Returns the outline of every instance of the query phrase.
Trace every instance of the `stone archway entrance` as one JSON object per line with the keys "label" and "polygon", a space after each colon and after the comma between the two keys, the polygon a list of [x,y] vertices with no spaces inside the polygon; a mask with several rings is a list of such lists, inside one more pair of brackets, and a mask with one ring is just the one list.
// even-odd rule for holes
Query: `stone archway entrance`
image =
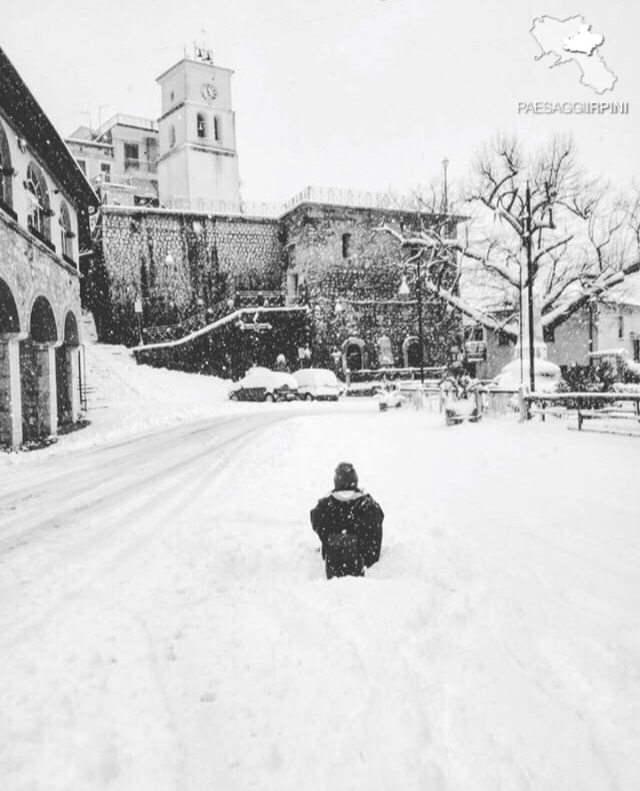
{"label": "stone archway entrance", "polygon": [[342,345],[343,366],[345,370],[354,371],[360,371],[364,366],[364,342],[361,338],[349,337]]}
{"label": "stone archway entrance", "polygon": [[55,317],[50,303],[45,297],[39,296],[35,301],[31,312],[28,338],[20,343],[20,375],[22,414],[22,427],[23,441],[31,441],[57,433],[57,404],[55,352],[54,347],[58,339]]}
{"label": "stone archway entrance", "polygon": [[78,377],[79,363],[78,355],[79,351],[79,336],[77,320],[73,312],[69,311],[65,319],[63,344],[55,349],[56,377],[57,414],[58,424],[62,426],[76,422],[79,416],[80,406]]}
{"label": "stone archway entrance", "polygon": [[411,367],[415,368],[420,367],[421,361],[420,346],[420,342],[417,336],[410,336],[405,339],[402,346],[405,367]]}
{"label": "stone archway entrance", "polygon": [[22,441],[22,412],[20,390],[20,359],[18,338],[21,330],[18,311],[14,297],[8,285],[4,280],[0,279],[0,444],[12,447],[20,445]]}

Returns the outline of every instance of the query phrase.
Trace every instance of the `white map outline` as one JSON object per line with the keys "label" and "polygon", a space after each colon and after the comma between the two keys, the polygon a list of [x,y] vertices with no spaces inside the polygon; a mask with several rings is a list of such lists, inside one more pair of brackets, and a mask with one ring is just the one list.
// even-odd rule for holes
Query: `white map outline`
{"label": "white map outline", "polygon": [[[548,66],[551,68],[571,62],[575,62],[581,72],[580,83],[599,94],[612,90],[618,78],[609,68],[598,50],[606,38],[601,34],[591,32],[592,25],[586,21],[584,15],[577,15],[561,19],[547,15],[534,18],[530,31],[542,53],[534,57],[537,61],[551,54],[555,60]],[[572,23],[576,25],[575,33],[561,35],[559,30],[555,41],[553,25],[560,27]]]}

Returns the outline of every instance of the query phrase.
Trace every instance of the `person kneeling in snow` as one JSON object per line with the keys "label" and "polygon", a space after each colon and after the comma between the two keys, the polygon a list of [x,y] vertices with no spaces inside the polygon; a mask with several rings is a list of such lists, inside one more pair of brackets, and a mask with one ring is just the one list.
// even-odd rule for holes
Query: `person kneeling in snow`
{"label": "person kneeling in snow", "polygon": [[377,562],[380,556],[384,514],[378,503],[368,494],[358,487],[358,477],[354,465],[344,462],[337,465],[334,477],[334,490],[320,500],[310,513],[312,528],[319,536],[322,546],[322,556],[325,561],[327,578],[350,575],[355,576],[363,576],[365,568]]}

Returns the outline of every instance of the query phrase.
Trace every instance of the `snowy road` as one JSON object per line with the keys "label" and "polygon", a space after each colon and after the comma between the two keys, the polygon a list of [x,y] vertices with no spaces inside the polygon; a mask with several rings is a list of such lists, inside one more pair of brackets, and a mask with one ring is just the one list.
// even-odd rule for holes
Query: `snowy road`
{"label": "snowy road", "polygon": [[[363,404],[341,411],[282,405],[223,419],[200,420],[150,432],[98,449],[44,458],[0,470],[0,776],[7,791],[92,789],[199,791],[214,789],[473,791],[633,791],[640,776],[640,657],[638,500],[635,481],[640,445],[632,439],[570,433],[564,428],[503,422],[445,429],[439,415],[406,411],[382,414]],[[336,462],[353,460],[365,486],[380,500],[387,514],[383,557],[365,579],[325,580],[307,510],[328,487]]]}

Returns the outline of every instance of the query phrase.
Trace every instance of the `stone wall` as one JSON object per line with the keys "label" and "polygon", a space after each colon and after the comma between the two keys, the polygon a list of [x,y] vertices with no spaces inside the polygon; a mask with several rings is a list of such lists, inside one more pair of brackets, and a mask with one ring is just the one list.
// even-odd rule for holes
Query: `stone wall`
{"label": "stone wall", "polygon": [[100,340],[133,343],[137,341],[135,299],[142,299],[144,327],[176,323],[196,312],[201,305],[211,306],[228,297],[237,289],[279,288],[281,283],[282,251],[277,220],[189,214],[159,210],[109,208],[103,210],[100,248],[88,274],[86,305],[94,312]]}
{"label": "stone wall", "polygon": [[[405,262],[408,255],[391,236],[376,230],[385,222],[409,230],[419,221],[414,213],[304,203],[279,219],[208,215],[156,209],[106,207],[102,212],[101,246],[87,279],[86,306],[93,310],[100,340],[138,344],[139,329],[134,308],[136,299],[142,299],[142,325],[146,327],[177,323],[202,308],[212,306],[239,290],[276,290],[288,294],[290,303],[302,302],[312,309],[306,341],[312,346],[314,364],[329,365],[334,350],[352,336],[364,341],[365,366],[379,366],[378,344],[381,337],[390,337],[394,363],[400,367],[407,362],[403,349],[408,338],[418,335],[418,312],[416,302],[416,265]],[[439,299],[423,292],[423,315],[426,365],[444,365],[449,359],[452,346],[460,342],[460,322]],[[401,298],[397,292],[405,277],[412,296]]]}
{"label": "stone wall", "polygon": [[[294,273],[313,311],[313,342],[316,362],[328,365],[332,350],[341,349],[347,338],[356,337],[364,342],[364,367],[377,367],[380,363],[378,341],[385,336],[390,339],[395,366],[403,366],[406,362],[403,347],[407,338],[418,336],[417,273],[416,263],[407,263],[408,255],[390,235],[379,230],[384,224],[410,231],[419,221],[414,214],[404,212],[304,204],[282,219],[287,275]],[[423,289],[422,300],[424,359],[426,365],[441,365],[448,362],[452,346],[460,340],[461,320],[449,311],[442,300],[429,294]],[[398,293],[404,276],[411,294],[403,298]]]}

